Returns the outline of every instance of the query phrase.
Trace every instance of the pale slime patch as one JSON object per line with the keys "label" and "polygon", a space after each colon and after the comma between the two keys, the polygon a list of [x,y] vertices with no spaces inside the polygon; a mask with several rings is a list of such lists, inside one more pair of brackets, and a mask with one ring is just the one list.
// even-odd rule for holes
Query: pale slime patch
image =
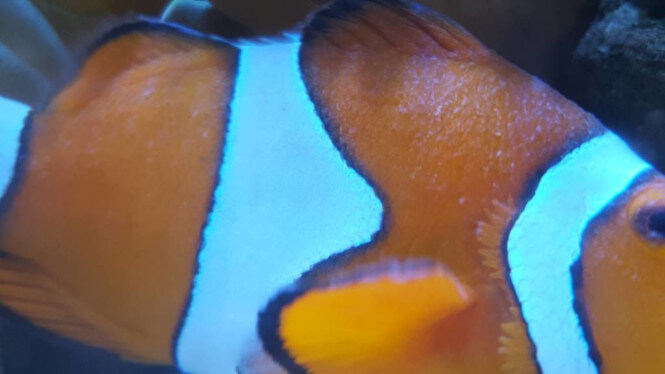
{"label": "pale slime patch", "polygon": [[4,194],[12,179],[15,165],[19,148],[20,135],[23,128],[25,119],[30,111],[30,107],[19,102],[0,96],[0,197]]}
{"label": "pale slime patch", "polygon": [[589,221],[617,196],[624,191],[639,174],[649,169],[649,165],[641,159],[615,134],[608,132],[585,143],[573,151],[546,172],[540,181],[534,195],[518,218],[509,235],[507,246],[510,277],[521,305],[529,334],[535,345],[538,361],[544,374],[558,374],[597,373],[598,369],[589,356],[589,346],[584,336],[579,317],[573,309],[574,293],[570,268],[581,254],[582,235]]}
{"label": "pale slime patch", "polygon": [[257,314],[280,289],[290,284],[314,264],[346,249],[368,242],[379,229],[382,218],[382,205],[374,191],[363,178],[347,165],[331,141],[307,94],[298,63],[299,41],[281,44],[247,45],[241,47],[238,76],[231,110],[220,182],[214,193],[215,202],[204,235],[204,243],[198,259],[199,271],[195,278],[192,299],[176,349],[177,360],[182,369],[191,373],[232,373],[247,350],[257,346]]}

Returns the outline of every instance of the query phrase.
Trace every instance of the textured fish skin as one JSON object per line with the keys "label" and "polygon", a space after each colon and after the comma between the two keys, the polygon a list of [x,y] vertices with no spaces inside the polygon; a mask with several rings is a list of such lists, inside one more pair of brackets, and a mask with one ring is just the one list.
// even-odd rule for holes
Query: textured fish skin
{"label": "textured fish skin", "polygon": [[[129,360],[178,366],[188,372],[306,373],[445,372],[570,373],[625,372],[637,356],[645,373],[665,366],[656,353],[660,316],[639,307],[665,290],[657,265],[663,230],[659,220],[665,209],[664,179],[590,115],[536,79],[501,59],[453,22],[412,3],[395,0],[340,0],[313,15],[300,38],[269,43],[229,43],[161,23],[124,24],[93,45],[77,76],[30,115],[22,132],[15,174],[2,201],[0,280],[4,286],[20,285],[30,292],[1,290],[1,303],[53,333],[112,351]],[[617,296],[624,313],[636,319],[629,330],[612,307]],[[618,349],[613,343],[618,337],[637,349]],[[612,291],[601,285],[613,281]]]}

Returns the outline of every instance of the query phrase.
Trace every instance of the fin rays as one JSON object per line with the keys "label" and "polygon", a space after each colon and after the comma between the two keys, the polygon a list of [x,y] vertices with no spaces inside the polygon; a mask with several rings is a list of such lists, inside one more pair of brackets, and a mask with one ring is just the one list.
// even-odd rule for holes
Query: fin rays
{"label": "fin rays", "polygon": [[486,220],[479,222],[477,232],[478,241],[484,246],[478,251],[481,255],[483,265],[490,270],[489,276],[500,290],[510,305],[509,310],[512,317],[510,321],[505,322],[500,325],[503,334],[498,338],[499,346],[498,350],[504,359],[501,369],[503,373],[520,374],[531,374],[537,372],[530,341],[518,306],[515,301],[515,297],[508,285],[507,272],[507,265],[502,251],[502,247],[504,235],[517,211],[514,200],[510,197],[505,203],[496,200],[492,201],[492,207],[485,210]]}
{"label": "fin rays", "polygon": [[350,34],[360,47],[367,47],[368,43],[358,36],[357,31],[351,31],[345,24],[349,24],[360,29],[365,28],[369,38],[380,42],[389,48],[400,48],[412,45],[420,49],[427,48],[427,44],[436,45],[448,58],[456,58],[467,59],[480,56],[488,53],[486,49],[472,36],[452,21],[418,8],[414,5],[401,1],[386,0],[368,1],[347,0],[334,2],[331,6],[318,13],[311,24],[307,27],[304,36],[304,40],[320,36],[338,48],[347,49],[349,46],[325,32],[334,26],[338,30],[344,30]]}

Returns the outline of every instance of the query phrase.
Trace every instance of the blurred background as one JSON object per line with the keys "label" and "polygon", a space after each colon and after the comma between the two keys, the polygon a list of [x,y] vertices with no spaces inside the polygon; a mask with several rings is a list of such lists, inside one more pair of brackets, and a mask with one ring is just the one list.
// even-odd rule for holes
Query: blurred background
{"label": "blurred background", "polygon": [[[665,0],[420,0],[419,2],[456,20],[504,58],[545,81],[598,117],[602,122],[625,138],[637,152],[665,172]],[[206,32],[229,38],[275,35],[300,25],[310,12],[327,3],[321,0],[291,0],[285,1],[263,0],[182,0],[169,3],[165,0],[32,0],[73,55],[78,55],[106,29],[140,15],[157,17],[165,11],[168,20]],[[172,369],[140,366],[122,362],[106,352],[81,346],[37,330],[21,319],[5,312],[0,320],[0,373],[171,373]]]}

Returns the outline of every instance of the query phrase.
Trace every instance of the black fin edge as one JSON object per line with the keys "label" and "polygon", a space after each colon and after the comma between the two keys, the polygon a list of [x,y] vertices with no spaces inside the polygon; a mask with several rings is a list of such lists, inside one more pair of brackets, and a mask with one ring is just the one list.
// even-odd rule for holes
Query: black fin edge
{"label": "black fin edge", "polygon": [[508,260],[508,252],[507,245],[510,233],[527,204],[535,194],[538,186],[542,178],[548,170],[559,163],[569,154],[583,144],[598,136],[608,131],[603,129],[599,131],[593,131],[567,140],[558,154],[553,157],[534,172],[524,185],[523,189],[516,200],[516,207],[518,208],[513,218],[506,227],[502,238],[501,251],[502,261],[506,264],[504,276],[509,289],[520,310],[520,317],[525,326],[527,326],[527,334],[530,344],[530,355],[538,373],[543,373],[542,368],[537,358],[537,348],[531,336],[528,331],[528,324],[523,315],[522,310],[522,304],[519,299],[513,283],[510,276],[510,268]]}
{"label": "black fin edge", "polygon": [[[290,373],[297,374],[304,374],[309,373],[308,369],[298,364],[295,359],[284,345],[284,341],[280,335],[279,330],[281,323],[281,314],[283,310],[308,292],[317,289],[324,289],[330,287],[342,287],[392,272],[396,275],[403,271],[438,268],[448,269],[443,265],[430,259],[424,258],[422,259],[411,259],[403,261],[395,260],[390,260],[357,268],[321,282],[315,279],[301,278],[294,285],[279,292],[259,314],[258,331],[264,348],[274,360]],[[350,256],[356,254],[352,252]]]}
{"label": "black fin edge", "polygon": [[284,342],[280,335],[279,330],[281,323],[281,313],[284,308],[292,304],[293,302],[306,293],[306,289],[299,287],[293,287],[281,292],[271,300],[265,308],[259,313],[258,324],[258,333],[264,348],[276,362],[291,374],[309,374],[308,370],[297,363],[284,344]]}
{"label": "black fin edge", "polygon": [[83,59],[86,59],[100,48],[113,41],[123,36],[137,32],[159,32],[176,35],[196,41],[214,43],[221,47],[237,50],[235,46],[223,39],[210,34],[206,34],[180,25],[165,22],[142,17],[137,21],[124,23],[107,31],[87,48],[84,50]]}
{"label": "black fin edge", "polygon": [[338,0],[331,3],[331,4],[314,13],[310,21],[306,26],[303,33],[303,42],[313,39],[318,34],[326,33],[331,28],[331,21],[344,20],[365,10],[367,4],[376,4],[381,6],[414,10],[424,9],[424,7],[402,0]]}

